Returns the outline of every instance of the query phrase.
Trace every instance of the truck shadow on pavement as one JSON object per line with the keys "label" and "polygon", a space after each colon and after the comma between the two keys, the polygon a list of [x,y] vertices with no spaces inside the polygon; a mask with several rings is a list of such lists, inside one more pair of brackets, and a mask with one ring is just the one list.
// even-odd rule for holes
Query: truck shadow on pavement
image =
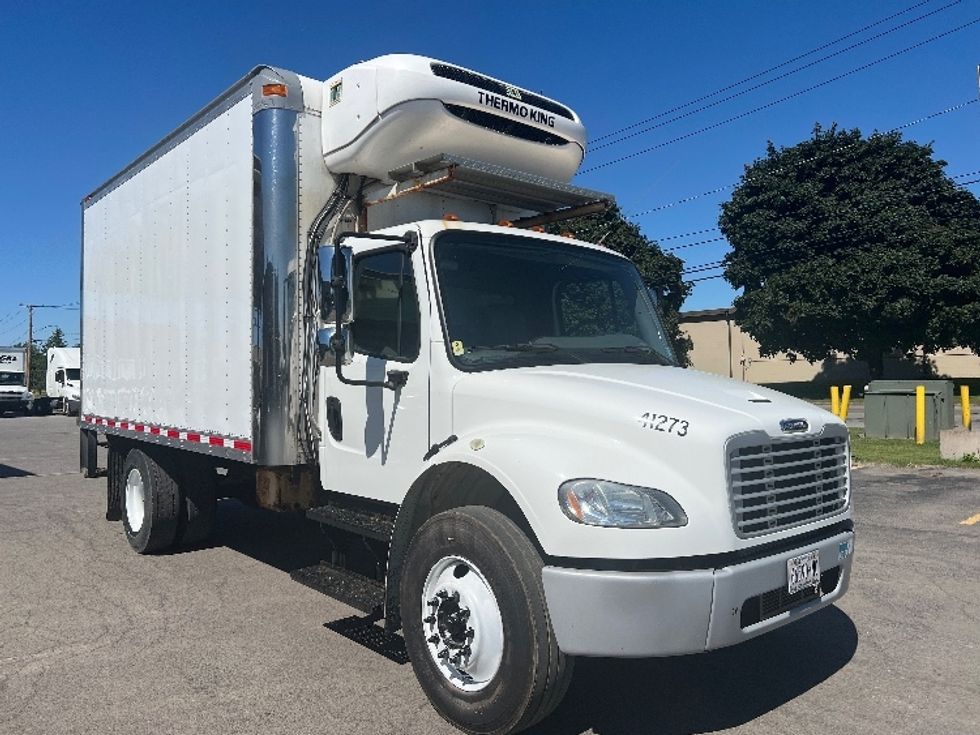
{"label": "truck shadow on pavement", "polygon": [[526,731],[527,735],[570,734],[591,730],[600,735],[635,734],[649,732],[666,735],[713,732],[742,725],[791,701],[832,676],[851,660],[858,645],[858,633],[850,617],[832,605],[793,624],[734,647],[698,655],[658,659],[577,659],[573,681],[560,707],[538,726]]}
{"label": "truck shadow on pavement", "polygon": [[0,463],[0,479],[34,476],[35,473],[15,467]]}

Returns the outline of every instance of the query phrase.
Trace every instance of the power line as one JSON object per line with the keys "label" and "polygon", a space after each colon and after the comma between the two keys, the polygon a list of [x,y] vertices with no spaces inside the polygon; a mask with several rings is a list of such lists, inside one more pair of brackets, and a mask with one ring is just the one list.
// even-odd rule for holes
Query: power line
{"label": "power line", "polygon": [[662,249],[665,252],[674,252],[683,249],[727,240],[724,236],[719,237],[703,240]]}
{"label": "power line", "polygon": [[707,94],[667,110],[659,114],[596,137],[594,141],[603,140],[678,111],[690,106],[711,98],[795,62],[833,46],[849,38],[862,33],[886,22],[932,2],[934,0],[924,0],[897,13],[888,16],[797,56],[782,62],[757,73]]}
{"label": "power line", "polygon": [[[728,239],[723,236],[683,244],[666,248],[660,248],[664,252],[674,252],[683,249],[724,241]],[[948,176],[951,179],[957,179],[962,178],[980,173],[980,170]],[[687,235],[699,234],[718,230],[720,228],[714,227],[693,231]],[[683,237],[685,235],[675,235],[662,238],[650,238],[658,244],[665,240]],[[980,183],[980,178],[965,182],[960,182],[957,186],[964,186],[976,183]],[[691,266],[692,269],[702,267],[700,266]],[[721,261],[712,261],[712,263],[721,263]]]}
{"label": "power line", "polygon": [[704,229],[657,238],[655,238],[658,243],[690,236],[702,234],[718,230],[718,227],[710,227]]}
{"label": "power line", "polygon": [[8,335],[10,334],[14,334],[22,329],[26,328],[27,322],[26,317],[21,321],[17,325],[0,330],[0,334]]}
{"label": "power line", "polygon": [[[667,209],[736,187],[742,182],[733,182],[701,193],[688,196],[672,202],[628,215],[629,218],[635,218]],[[890,129],[880,135],[885,135],[903,130],[944,115],[963,109],[968,106],[977,103],[980,99],[973,98]],[[831,149],[830,154],[845,150],[866,141],[861,140]],[[803,165],[815,160],[820,156],[815,156],[808,159],[803,159],[794,163],[792,167]],[[789,167],[784,166],[771,172],[764,172],[755,176],[770,175],[783,172]],[[961,176],[970,175],[978,171],[959,175]]]}
{"label": "power line", "polygon": [[598,150],[630,139],[717,106],[750,93],[775,82],[781,80],[866,44],[871,42],[949,8],[963,0],[954,0],[954,2],[911,20],[815,60],[762,82],[707,104],[653,125],[635,131],[623,136],[592,147],[592,150]]}
{"label": "power line", "polygon": [[757,107],[660,143],[582,170],[578,173],[588,173],[638,157],[713,130],[795,98],[875,66],[950,35],[980,22],[980,16],[961,25],[902,49],[800,90]]}

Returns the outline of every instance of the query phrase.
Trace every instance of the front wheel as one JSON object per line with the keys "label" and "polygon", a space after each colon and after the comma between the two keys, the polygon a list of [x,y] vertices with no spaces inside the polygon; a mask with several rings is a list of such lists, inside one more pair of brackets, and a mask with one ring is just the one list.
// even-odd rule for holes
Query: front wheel
{"label": "front wheel", "polygon": [[416,534],[408,550],[400,592],[406,646],[419,682],[438,713],[462,730],[483,735],[513,733],[539,722],[557,706],[570,683],[573,660],[559,651],[547,611],[541,577],[542,559],[523,532],[507,516],[485,506],[470,506],[444,512],[427,521]]}

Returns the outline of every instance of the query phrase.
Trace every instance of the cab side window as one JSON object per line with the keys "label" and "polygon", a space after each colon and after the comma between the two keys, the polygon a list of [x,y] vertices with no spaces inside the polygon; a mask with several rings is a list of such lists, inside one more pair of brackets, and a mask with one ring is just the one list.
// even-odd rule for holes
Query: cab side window
{"label": "cab side window", "polygon": [[355,352],[398,362],[412,362],[418,357],[420,348],[419,306],[410,258],[402,251],[389,251],[357,258],[354,264],[354,321],[351,328]]}

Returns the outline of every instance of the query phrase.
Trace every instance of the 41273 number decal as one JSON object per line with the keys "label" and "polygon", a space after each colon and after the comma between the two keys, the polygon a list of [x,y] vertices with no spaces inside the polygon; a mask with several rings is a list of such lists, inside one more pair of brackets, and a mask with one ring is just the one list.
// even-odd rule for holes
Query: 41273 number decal
{"label": "41273 number decal", "polygon": [[687,435],[689,427],[689,421],[678,418],[649,412],[645,412],[638,419],[642,428],[667,433],[671,433],[683,438]]}

